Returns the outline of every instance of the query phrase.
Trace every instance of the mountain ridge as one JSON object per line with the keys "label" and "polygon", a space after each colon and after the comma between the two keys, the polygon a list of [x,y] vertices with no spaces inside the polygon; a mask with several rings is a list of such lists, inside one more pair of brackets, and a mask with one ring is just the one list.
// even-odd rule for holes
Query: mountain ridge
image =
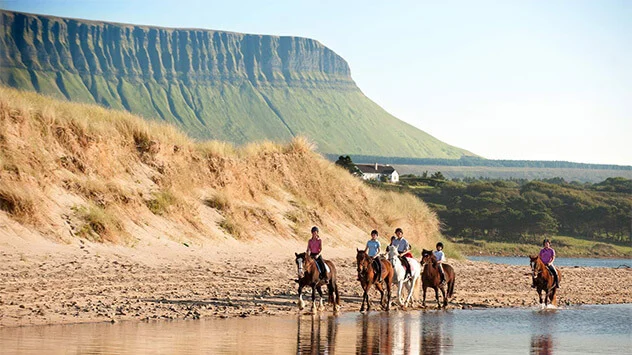
{"label": "mountain ridge", "polygon": [[203,29],[182,29],[75,19],[4,11],[0,13],[0,46],[5,49],[0,56],[0,84],[74,101],[99,104],[110,108],[126,110],[152,120],[169,122],[183,129],[194,138],[227,140],[239,144],[255,140],[287,141],[298,135],[308,136],[316,142],[321,152],[374,155],[451,158],[474,154],[446,144],[389,114],[363,94],[351,77],[347,61],[316,40],[301,37],[258,35]]}

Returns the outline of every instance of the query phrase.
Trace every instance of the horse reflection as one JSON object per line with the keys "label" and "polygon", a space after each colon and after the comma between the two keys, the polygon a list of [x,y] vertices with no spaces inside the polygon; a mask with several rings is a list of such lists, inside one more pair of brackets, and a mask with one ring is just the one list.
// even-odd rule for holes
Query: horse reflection
{"label": "horse reflection", "polygon": [[433,321],[429,321],[428,319],[423,319],[423,317],[427,317],[427,315],[423,315],[421,323],[421,335],[420,344],[421,354],[436,355],[443,354],[443,349],[450,347],[450,339],[448,335],[444,334],[443,324],[444,318],[443,316],[433,317]]}
{"label": "horse reflection", "polygon": [[297,354],[335,354],[335,349],[337,326],[336,317],[331,315],[326,317],[319,314],[314,314],[309,317],[298,317],[297,338]]}
{"label": "horse reflection", "polygon": [[356,353],[363,354],[381,354],[380,348],[381,332],[380,333],[381,323],[379,317],[371,317],[366,314],[362,315],[360,336],[357,340],[356,345]]}
{"label": "horse reflection", "polygon": [[537,335],[533,334],[531,338],[530,351],[531,354],[542,355],[549,355],[553,354],[553,337],[549,334],[543,334]]}

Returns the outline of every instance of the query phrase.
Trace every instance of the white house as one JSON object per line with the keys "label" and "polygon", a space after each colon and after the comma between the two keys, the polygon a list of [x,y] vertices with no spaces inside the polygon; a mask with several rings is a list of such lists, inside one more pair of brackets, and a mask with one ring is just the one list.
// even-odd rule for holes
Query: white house
{"label": "white house", "polygon": [[362,178],[365,180],[381,180],[385,178],[388,182],[395,183],[399,181],[399,175],[395,169],[395,168],[389,165],[379,165],[377,163],[373,164],[355,164],[358,169],[362,172]]}

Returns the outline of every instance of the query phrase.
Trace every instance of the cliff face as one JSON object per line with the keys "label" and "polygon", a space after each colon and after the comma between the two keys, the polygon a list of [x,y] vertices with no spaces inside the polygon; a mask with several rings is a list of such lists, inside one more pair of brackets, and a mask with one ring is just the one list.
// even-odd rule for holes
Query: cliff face
{"label": "cliff face", "polygon": [[2,31],[3,61],[5,66],[32,70],[55,71],[61,70],[80,75],[101,75],[162,82],[177,80],[208,82],[247,80],[253,83],[281,83],[302,85],[312,82],[320,82],[355,88],[346,62],[332,51],[314,40],[303,38],[254,35],[194,29],[169,29],[37,16],[18,13],[2,12]]}
{"label": "cliff face", "polygon": [[455,158],[469,153],[445,144],[390,115],[363,95],[351,78],[348,65],[340,56],[316,41],[304,38],[255,35],[196,29],[173,29],[69,19],[0,11],[0,83],[74,101],[98,104],[139,114],[148,119],[161,120],[175,124],[195,138],[224,140],[240,143],[264,139],[286,141],[295,135],[303,134],[313,139],[323,153]]}

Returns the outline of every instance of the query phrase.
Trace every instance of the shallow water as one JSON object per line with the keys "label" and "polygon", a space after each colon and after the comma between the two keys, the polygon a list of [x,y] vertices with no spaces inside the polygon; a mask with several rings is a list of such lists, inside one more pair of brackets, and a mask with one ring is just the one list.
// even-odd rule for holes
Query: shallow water
{"label": "shallow water", "polygon": [[315,315],[299,315],[291,317],[259,317],[244,319],[215,319],[192,321],[125,322],[114,324],[96,324],[10,328],[0,328],[0,354],[64,354],[69,353],[92,354],[259,353],[289,354],[294,353],[368,353],[395,354],[410,353],[439,354],[525,354],[529,353],[550,354],[616,354],[629,353],[632,348],[632,304],[589,306],[552,310],[528,309],[485,309],[469,310],[390,312],[373,312],[369,314],[350,312],[336,316],[328,312]]}
{"label": "shallow water", "polygon": [[[554,263],[556,266],[571,267],[575,266],[584,267],[603,267],[614,268],[622,266],[632,267],[632,259],[610,259],[588,258],[556,258]],[[522,265],[529,266],[529,257],[508,257],[486,256],[468,256],[467,259],[474,261],[484,261],[498,264],[517,265]]]}

